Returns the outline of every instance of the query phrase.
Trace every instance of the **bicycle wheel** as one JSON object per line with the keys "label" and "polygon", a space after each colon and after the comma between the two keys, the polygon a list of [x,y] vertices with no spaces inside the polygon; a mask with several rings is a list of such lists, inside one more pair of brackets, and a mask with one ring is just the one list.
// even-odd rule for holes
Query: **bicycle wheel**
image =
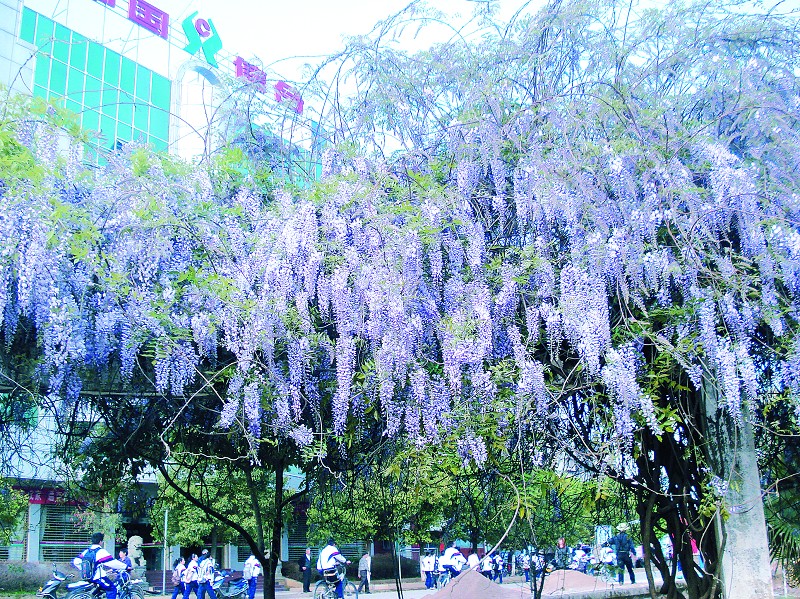
{"label": "bicycle wheel", "polygon": [[316,584],[314,588],[313,595],[313,599],[324,599],[327,594],[327,585],[324,580],[319,580]]}
{"label": "bicycle wheel", "polygon": [[358,595],[356,586],[352,582],[348,582],[344,587],[343,592],[344,597],[352,599],[357,599]]}

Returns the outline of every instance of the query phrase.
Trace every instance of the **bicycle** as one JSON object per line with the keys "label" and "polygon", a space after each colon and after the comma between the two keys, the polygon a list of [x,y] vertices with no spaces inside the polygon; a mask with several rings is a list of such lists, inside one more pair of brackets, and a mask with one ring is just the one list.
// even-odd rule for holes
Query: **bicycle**
{"label": "bicycle", "polygon": [[121,573],[119,577],[118,588],[118,599],[144,599],[144,588],[143,590],[144,581],[140,579],[134,579],[126,573]]}
{"label": "bicycle", "polygon": [[448,569],[440,572],[436,580],[435,584],[435,588],[438,589],[444,588],[451,580],[451,575]]}
{"label": "bicycle", "polygon": [[338,599],[336,588],[337,584],[341,579],[344,598],[353,599],[358,599],[358,592],[354,583],[348,581],[346,575],[346,568],[339,566],[334,570],[326,570],[323,579],[317,582],[314,588],[313,595],[313,599]]}

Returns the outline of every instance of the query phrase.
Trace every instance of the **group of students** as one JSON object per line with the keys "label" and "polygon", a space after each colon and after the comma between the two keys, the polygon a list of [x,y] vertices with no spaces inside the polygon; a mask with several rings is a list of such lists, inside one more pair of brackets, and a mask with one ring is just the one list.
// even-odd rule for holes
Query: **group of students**
{"label": "group of students", "polygon": [[456,577],[465,567],[479,572],[487,578],[502,584],[505,567],[505,559],[501,553],[492,553],[481,559],[473,550],[466,559],[456,545],[454,540],[441,556],[435,556],[432,551],[427,551],[420,561],[421,570],[425,578],[425,586],[429,589],[434,588],[440,574],[448,572],[451,578]]}
{"label": "group of students", "polygon": [[[215,559],[209,555],[207,549],[203,549],[199,556],[193,553],[188,564],[183,556],[178,557],[173,563],[172,576],[172,583],[174,587],[172,599],[177,599],[179,595],[184,599],[188,599],[191,593],[194,592],[196,599],[204,599],[206,594],[212,599],[218,599],[213,585],[216,569]],[[243,565],[243,579],[247,581],[249,599],[254,599],[258,577],[262,572],[261,565],[255,556],[250,555]]]}

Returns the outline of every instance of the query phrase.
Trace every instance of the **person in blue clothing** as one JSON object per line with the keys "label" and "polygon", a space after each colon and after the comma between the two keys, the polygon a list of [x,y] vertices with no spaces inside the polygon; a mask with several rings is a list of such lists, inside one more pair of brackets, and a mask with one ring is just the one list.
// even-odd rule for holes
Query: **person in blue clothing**
{"label": "person in blue clothing", "polygon": [[117,595],[117,587],[109,577],[112,570],[123,571],[127,570],[127,565],[121,561],[114,558],[102,545],[105,535],[101,532],[94,532],[91,537],[91,545],[77,556],[73,561],[73,565],[80,570],[83,570],[83,565],[84,559],[93,563],[93,571],[90,579],[101,589],[105,591],[107,599],[116,599]]}

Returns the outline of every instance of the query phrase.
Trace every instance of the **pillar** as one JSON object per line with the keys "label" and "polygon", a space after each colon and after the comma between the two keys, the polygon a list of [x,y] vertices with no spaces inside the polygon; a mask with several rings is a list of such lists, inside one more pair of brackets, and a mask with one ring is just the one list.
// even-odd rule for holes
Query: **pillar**
{"label": "pillar", "polygon": [[42,504],[29,503],[28,514],[27,549],[26,561],[31,562],[40,562],[40,557],[41,520],[42,514]]}

